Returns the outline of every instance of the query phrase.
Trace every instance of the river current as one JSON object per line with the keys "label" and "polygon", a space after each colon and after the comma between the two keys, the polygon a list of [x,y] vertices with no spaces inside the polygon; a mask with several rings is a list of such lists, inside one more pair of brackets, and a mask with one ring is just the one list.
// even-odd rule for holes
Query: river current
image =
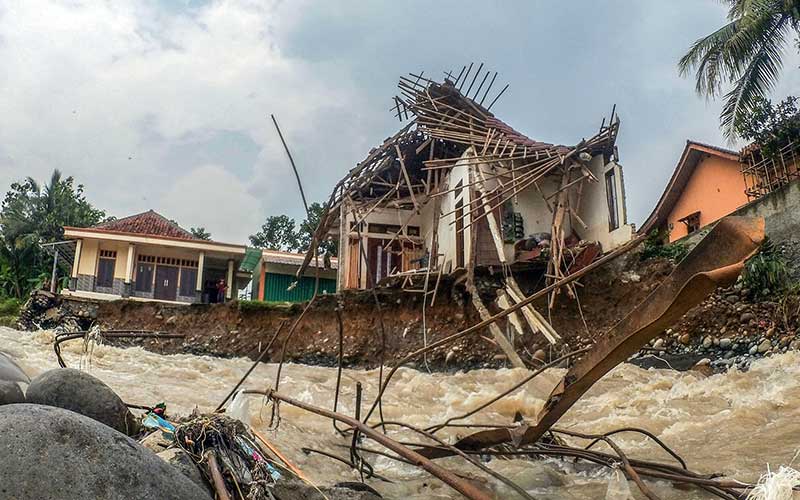
{"label": "river current", "polygon": [[[697,373],[638,368],[627,363],[616,368],[589,391],[560,422],[558,427],[593,433],[631,426],[650,430],[686,459],[691,470],[702,473],[719,472],[740,480],[754,482],[767,468],[792,463],[800,445],[800,354],[791,352],[756,361],[748,372],[732,371],[707,377]],[[90,357],[83,354],[83,342],[73,341],[62,345],[67,365],[82,368],[105,382],[128,403],[153,404],[164,400],[171,415],[187,414],[196,409],[210,413],[252,363],[246,359],[227,359],[190,355],[161,355],[141,349],[96,345]],[[401,369],[389,387],[383,406],[385,418],[424,427],[469,410],[529,374],[523,369],[475,370],[464,373],[443,374]],[[348,457],[347,440],[335,435],[330,421],[285,404],[280,406],[281,423],[277,430],[268,429],[270,410],[259,396],[248,396],[250,423],[275,444],[315,482],[321,485],[357,480],[357,474],[341,464],[319,455],[304,455],[299,448],[306,446]],[[635,486],[628,486],[618,471],[582,466],[559,460],[493,460],[487,464],[512,479],[539,499],[611,499],[642,498]],[[386,498],[405,499],[459,498],[455,492],[421,470],[380,457],[371,457],[376,472],[394,481],[390,484],[373,479],[368,482]],[[476,423],[510,423],[517,411],[532,420],[563,370],[553,370],[535,379],[523,389],[465,421]],[[12,355],[31,377],[58,366],[52,349],[52,332],[27,333],[0,327],[0,349]],[[284,367],[280,393],[331,409],[336,369],[290,364]],[[363,384],[365,406],[373,399],[377,389],[377,370],[345,370],[339,411],[353,415],[356,381]],[[620,435],[615,438],[630,457],[666,461],[670,458],[649,442],[635,435]],[[664,499],[691,499],[712,498],[699,490],[674,488],[667,482],[647,482]],[[261,364],[251,375],[243,388],[265,389],[274,383],[276,364]],[[487,475],[456,458],[438,461],[444,466],[483,480]],[[516,498],[512,490],[492,479],[484,479],[498,498]],[[409,441],[421,441],[408,432],[392,431],[392,438]],[[451,439],[468,429],[440,433]]]}

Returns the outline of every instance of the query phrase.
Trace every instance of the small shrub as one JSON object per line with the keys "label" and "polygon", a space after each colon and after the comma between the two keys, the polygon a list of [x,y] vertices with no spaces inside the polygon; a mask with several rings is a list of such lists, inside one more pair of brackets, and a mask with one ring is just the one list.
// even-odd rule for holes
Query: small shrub
{"label": "small shrub", "polygon": [[0,316],[17,316],[21,307],[21,303],[18,299],[14,298],[0,298]]}
{"label": "small shrub", "polygon": [[667,236],[665,231],[657,231],[653,230],[648,236],[642,245],[642,249],[640,253],[640,259],[644,261],[654,258],[666,258],[677,262],[683,259],[689,251],[686,245],[678,243],[665,243]]}
{"label": "small shrub", "polygon": [[743,284],[755,294],[763,296],[784,291],[789,286],[789,275],[786,261],[769,239],[765,239],[760,250],[746,262],[742,277]]}

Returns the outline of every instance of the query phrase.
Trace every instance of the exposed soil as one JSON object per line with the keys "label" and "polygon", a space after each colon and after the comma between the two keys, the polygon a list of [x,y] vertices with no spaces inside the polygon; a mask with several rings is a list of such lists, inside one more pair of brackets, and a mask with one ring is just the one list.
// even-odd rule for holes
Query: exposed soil
{"label": "exposed soil", "polygon": [[[299,303],[288,307],[232,303],[215,305],[172,306],[154,303],[115,301],[100,304],[97,313],[98,322],[105,329],[153,330],[187,335],[183,340],[158,340],[116,341],[140,345],[158,352],[207,354],[217,356],[254,356],[266,346],[283,321],[284,327],[277,341],[269,350],[269,360],[277,361],[289,330],[306,306]],[[385,361],[390,362],[423,347],[421,294],[391,290],[379,292],[380,313],[376,307],[373,295],[367,292],[346,292],[339,296],[320,296],[299,323],[287,346],[287,360],[312,364],[335,365],[338,351],[338,326],[336,307],[340,304],[344,339],[344,362],[346,366],[375,367],[380,363],[381,345],[381,322],[385,333]],[[552,347],[541,335],[528,332],[517,338],[517,346],[524,359],[530,359],[541,349],[537,357],[551,358],[567,349],[589,344],[640,302],[671,271],[672,265],[666,260],[639,261],[637,255],[629,255],[609,264],[584,278],[578,293],[586,324],[581,319],[576,301],[562,295],[550,315],[552,324],[563,338],[564,344]],[[506,358],[495,345],[488,329],[431,352],[427,361],[431,369],[442,370],[506,365]],[[442,283],[434,306],[425,310],[429,344],[478,322],[480,318],[460,286]],[[534,305],[547,316],[547,301],[543,299]],[[532,284],[520,279],[523,288],[532,288]]]}

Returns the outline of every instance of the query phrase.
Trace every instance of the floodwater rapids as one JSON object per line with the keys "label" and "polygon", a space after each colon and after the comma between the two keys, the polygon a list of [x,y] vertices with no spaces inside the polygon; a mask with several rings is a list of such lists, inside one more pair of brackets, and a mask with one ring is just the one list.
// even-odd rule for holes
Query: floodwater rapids
{"label": "floodwater rapids", "polygon": [[[755,362],[748,372],[733,371],[706,378],[697,373],[637,368],[627,363],[616,368],[579,401],[561,421],[559,427],[594,433],[629,426],[641,427],[653,432],[687,460],[690,469],[702,473],[720,472],[742,481],[755,482],[769,465],[774,470],[793,461],[800,445],[800,354],[791,352]],[[161,355],[138,348],[118,348],[98,344],[88,358],[80,340],[62,344],[66,364],[82,368],[110,385],[127,403],[152,404],[165,400],[170,415],[186,415],[196,408],[210,413],[251,364],[250,360],[188,355]],[[523,378],[528,372],[521,369],[480,370],[447,374],[401,369],[390,385],[384,401],[384,418],[424,427],[467,411]],[[335,435],[330,421],[283,403],[280,408],[281,423],[277,430],[268,429],[270,409],[260,396],[248,396],[251,424],[273,442],[315,482],[321,485],[357,480],[357,474],[344,465],[319,455],[304,456],[300,447],[313,447],[348,457],[348,440]],[[559,460],[492,460],[487,464],[516,482],[537,499],[612,499],[643,498],[634,485],[628,486],[620,472]],[[424,471],[377,456],[368,456],[376,472],[393,480],[391,484],[372,479],[367,481],[387,498],[418,499],[458,498],[458,494]],[[563,370],[553,370],[534,380],[524,388],[466,421],[472,423],[510,423],[517,411],[532,420]],[[58,366],[52,347],[52,332],[27,333],[0,327],[0,349],[10,354],[31,377]],[[285,366],[280,392],[321,407],[332,408],[336,369],[292,364]],[[356,380],[363,384],[365,409],[376,393],[378,370],[344,370],[339,411],[353,415]],[[631,457],[669,462],[670,457],[638,435],[619,435],[614,438]],[[438,461],[442,465],[485,482],[498,498],[518,498],[513,491],[462,460],[451,458]],[[667,482],[647,482],[663,499],[698,499],[711,497],[699,490],[674,488]],[[261,364],[248,379],[244,388],[265,389],[274,383],[276,364]],[[425,441],[407,432],[389,429],[394,438],[407,441]],[[439,434],[452,439],[473,429],[456,429]]]}

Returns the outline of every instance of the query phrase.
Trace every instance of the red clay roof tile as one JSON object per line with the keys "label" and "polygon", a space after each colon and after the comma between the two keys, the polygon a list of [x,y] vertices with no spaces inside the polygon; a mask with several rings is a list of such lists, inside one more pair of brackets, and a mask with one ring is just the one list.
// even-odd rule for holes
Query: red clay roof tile
{"label": "red clay roof tile", "polygon": [[150,209],[149,211],[108,222],[95,226],[97,229],[155,236],[160,236],[192,240],[199,239],[193,236],[191,232],[187,231],[165,217]]}

